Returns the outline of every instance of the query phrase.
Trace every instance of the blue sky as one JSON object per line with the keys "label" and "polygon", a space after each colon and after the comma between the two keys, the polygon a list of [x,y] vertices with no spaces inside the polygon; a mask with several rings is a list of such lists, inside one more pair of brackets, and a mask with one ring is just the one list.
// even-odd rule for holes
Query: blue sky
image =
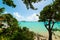
{"label": "blue sky", "polygon": [[13,15],[18,21],[37,21],[38,19],[39,18],[35,15],[40,13],[39,12],[47,5],[52,3],[52,0],[40,1],[42,2],[35,3],[31,3],[35,6],[34,7],[38,8],[38,10],[34,10],[30,9],[28,10],[25,5],[22,1],[23,0],[14,0],[15,5],[16,3],[16,8],[13,8],[6,5],[2,4],[2,1],[0,0],[0,5],[1,3],[0,7],[5,7],[5,12],[3,13],[9,13]]}

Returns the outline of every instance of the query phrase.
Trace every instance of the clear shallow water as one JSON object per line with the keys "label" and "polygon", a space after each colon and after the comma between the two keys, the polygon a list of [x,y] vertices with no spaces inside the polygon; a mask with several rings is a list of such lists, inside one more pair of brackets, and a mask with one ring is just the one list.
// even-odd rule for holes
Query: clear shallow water
{"label": "clear shallow water", "polygon": [[[46,28],[44,27],[44,23],[42,22],[19,22],[19,25],[22,27],[26,27],[30,29],[30,30],[35,32],[36,33],[40,33],[47,32]],[[55,27],[60,28],[59,25],[60,27],[60,22],[56,23],[55,22],[54,28],[57,28]]]}

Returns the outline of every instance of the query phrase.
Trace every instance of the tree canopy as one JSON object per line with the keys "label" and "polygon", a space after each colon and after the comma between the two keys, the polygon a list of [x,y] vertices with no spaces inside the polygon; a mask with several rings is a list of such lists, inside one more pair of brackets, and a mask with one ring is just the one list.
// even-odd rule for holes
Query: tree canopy
{"label": "tree canopy", "polygon": [[[16,6],[13,1],[14,0],[2,0],[2,4],[5,4],[11,7],[15,8]],[[3,6],[1,9],[0,7],[0,14],[5,11],[3,10],[5,9]]]}
{"label": "tree canopy", "polygon": [[14,0],[1,0],[4,2],[2,3],[12,7],[16,7],[16,6],[13,1]]}
{"label": "tree canopy", "polygon": [[[0,32],[0,40],[4,39],[5,40],[34,40],[34,32],[30,31],[29,29],[25,27],[21,28],[19,25],[17,20],[10,14],[3,14],[1,15],[5,20],[4,21],[8,23],[9,27],[7,28],[0,28],[1,29]],[[2,37],[2,38],[1,39],[1,37]]]}
{"label": "tree canopy", "polygon": [[59,0],[56,0],[52,3],[54,4],[50,4],[43,8],[44,9],[40,12],[40,16],[39,19],[41,20],[45,20],[54,19],[55,21],[59,21],[60,20],[59,15],[60,17],[60,5]]}
{"label": "tree canopy", "polygon": [[22,0],[25,5],[26,5],[27,9],[31,8],[31,9],[36,10],[38,9],[34,7],[32,3],[36,3],[42,1],[40,0]]}

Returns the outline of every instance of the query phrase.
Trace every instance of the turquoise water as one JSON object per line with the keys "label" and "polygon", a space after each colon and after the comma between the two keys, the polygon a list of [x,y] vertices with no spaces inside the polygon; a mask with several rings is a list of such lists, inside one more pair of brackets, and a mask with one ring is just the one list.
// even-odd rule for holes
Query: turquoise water
{"label": "turquoise water", "polygon": [[[19,22],[19,25],[22,27],[26,27],[30,29],[28,30],[34,31],[36,33],[47,32],[46,28],[44,27],[44,23],[42,22]],[[56,23],[55,22],[54,28],[57,28],[55,27],[60,28],[59,25],[60,27],[60,22]]]}

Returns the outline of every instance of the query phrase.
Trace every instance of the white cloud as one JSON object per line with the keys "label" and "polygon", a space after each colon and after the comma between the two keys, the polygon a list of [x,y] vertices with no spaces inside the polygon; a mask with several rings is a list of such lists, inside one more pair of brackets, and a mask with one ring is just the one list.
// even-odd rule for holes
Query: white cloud
{"label": "white cloud", "polygon": [[17,12],[16,12],[13,14],[15,18],[19,21],[25,20],[24,19],[24,17]]}
{"label": "white cloud", "polygon": [[29,16],[25,17],[21,15],[17,12],[16,13],[15,11],[14,16],[18,21],[38,21],[38,16],[36,16],[36,13],[33,14]]}
{"label": "white cloud", "polygon": [[27,17],[27,21],[38,21],[38,15],[37,17],[36,13],[33,14]]}

